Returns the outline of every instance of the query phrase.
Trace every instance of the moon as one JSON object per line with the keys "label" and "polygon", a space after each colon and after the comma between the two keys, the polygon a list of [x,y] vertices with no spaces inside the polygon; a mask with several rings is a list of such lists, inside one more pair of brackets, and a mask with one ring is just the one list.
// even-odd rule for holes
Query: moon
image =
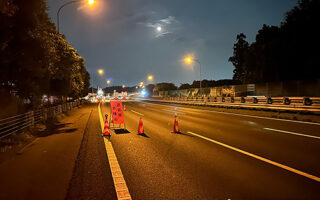
{"label": "moon", "polygon": [[158,26],[157,29],[158,32],[161,32],[162,31],[162,27]]}

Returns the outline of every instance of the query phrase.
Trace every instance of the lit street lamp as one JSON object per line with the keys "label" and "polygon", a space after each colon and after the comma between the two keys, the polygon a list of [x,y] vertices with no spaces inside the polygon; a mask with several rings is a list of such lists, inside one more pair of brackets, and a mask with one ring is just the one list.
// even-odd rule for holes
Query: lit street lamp
{"label": "lit street lamp", "polygon": [[101,77],[104,73],[104,70],[103,69],[99,69],[98,72],[98,73]]}
{"label": "lit street lamp", "polygon": [[[68,2],[67,2],[60,6],[59,10],[58,8],[57,17],[57,22],[58,34],[60,31],[60,12],[62,8],[70,4],[75,3],[79,3],[87,0],[73,0]],[[93,5],[94,4],[94,0],[89,0],[87,1],[89,5]]]}
{"label": "lit street lamp", "polygon": [[147,77],[148,81],[153,81],[153,77],[154,76],[150,75]]}
{"label": "lit street lamp", "polygon": [[110,80],[105,81],[107,82],[108,86],[110,86],[111,82]]}
{"label": "lit street lamp", "polygon": [[184,58],[184,60],[186,64],[190,64],[194,61],[198,63],[199,64],[200,74],[200,91],[202,86],[201,81],[202,83],[201,76],[201,64],[199,60],[194,58],[190,56],[188,56]]}

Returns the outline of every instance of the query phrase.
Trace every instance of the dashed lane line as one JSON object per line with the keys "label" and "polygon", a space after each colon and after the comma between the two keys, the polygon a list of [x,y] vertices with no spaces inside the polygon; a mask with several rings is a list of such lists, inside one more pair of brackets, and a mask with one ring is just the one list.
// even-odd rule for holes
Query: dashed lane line
{"label": "dashed lane line", "polygon": [[281,130],[269,128],[263,128],[266,130],[277,132],[285,133],[295,135],[306,137],[318,139],[320,139],[320,137],[311,135],[304,134],[293,132]]}
{"label": "dashed lane line", "polygon": [[200,135],[189,131],[188,133],[195,136],[203,139],[214,143],[227,148],[238,152],[254,158],[265,162],[278,167],[302,176],[306,177],[315,181],[320,182],[320,178],[310,174],[304,172],[290,167],[276,162],[262,157],[248,152],[242,150],[231,146],[214,140]]}
{"label": "dashed lane line", "polygon": [[130,111],[141,116],[145,116],[143,114],[133,110]]}
{"label": "dashed lane line", "polygon": [[178,111],[166,109],[162,109],[163,111],[170,112],[177,114],[184,115],[187,113],[179,111]]}
{"label": "dashed lane line", "polygon": [[[127,186],[123,175],[119,164],[113,148],[112,144],[110,140],[106,138],[104,138],[104,142],[107,154],[113,180],[118,200],[130,200],[132,199]],[[104,124],[102,115],[101,110],[100,103],[98,106],[99,117],[102,133],[104,129]]]}

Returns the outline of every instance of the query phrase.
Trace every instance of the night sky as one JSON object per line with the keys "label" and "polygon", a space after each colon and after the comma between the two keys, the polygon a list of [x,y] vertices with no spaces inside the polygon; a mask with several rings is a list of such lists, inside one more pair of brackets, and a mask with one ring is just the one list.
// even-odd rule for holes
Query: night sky
{"label": "night sky", "polygon": [[[67,39],[78,51],[79,55],[85,59],[87,68],[91,75],[91,85],[105,87],[107,78],[111,80],[112,85],[125,85],[130,86],[137,85],[141,81],[147,82],[146,77],[150,74],[154,75],[153,83],[164,82],[172,82],[179,86],[182,83],[191,83],[194,79],[199,80],[199,68],[195,63],[193,67],[185,65],[182,58],[186,55],[192,55],[201,61],[204,79],[215,80],[232,78],[233,65],[227,60],[233,53],[233,46],[237,34],[242,32],[247,35],[248,42],[254,41],[256,34],[263,24],[272,25],[279,25],[283,19],[286,11],[290,10],[298,1],[294,0],[168,0],[96,0],[96,4],[92,6],[80,3],[68,5],[61,11],[60,20],[60,32],[65,35]],[[56,13],[59,7],[69,0],[48,0],[50,17],[56,23]],[[97,72],[100,68],[104,69],[104,76],[99,76]],[[161,27],[161,31],[157,31],[157,27]]]}

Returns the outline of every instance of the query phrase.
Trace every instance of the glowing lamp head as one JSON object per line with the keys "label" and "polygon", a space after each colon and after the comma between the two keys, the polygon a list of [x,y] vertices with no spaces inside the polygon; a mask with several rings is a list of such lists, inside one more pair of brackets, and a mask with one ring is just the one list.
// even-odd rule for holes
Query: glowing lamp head
{"label": "glowing lamp head", "polygon": [[94,4],[94,0],[88,0],[88,4],[90,5]]}
{"label": "glowing lamp head", "polygon": [[110,84],[112,82],[109,80],[107,80],[107,84]]}
{"label": "glowing lamp head", "polygon": [[103,75],[104,74],[104,70],[103,69],[99,69],[98,71],[99,75]]}
{"label": "glowing lamp head", "polygon": [[192,58],[190,57],[186,57],[185,59],[185,63],[190,64],[192,62]]}
{"label": "glowing lamp head", "polygon": [[149,75],[148,78],[149,81],[152,81],[153,80],[153,76],[151,75]]}

